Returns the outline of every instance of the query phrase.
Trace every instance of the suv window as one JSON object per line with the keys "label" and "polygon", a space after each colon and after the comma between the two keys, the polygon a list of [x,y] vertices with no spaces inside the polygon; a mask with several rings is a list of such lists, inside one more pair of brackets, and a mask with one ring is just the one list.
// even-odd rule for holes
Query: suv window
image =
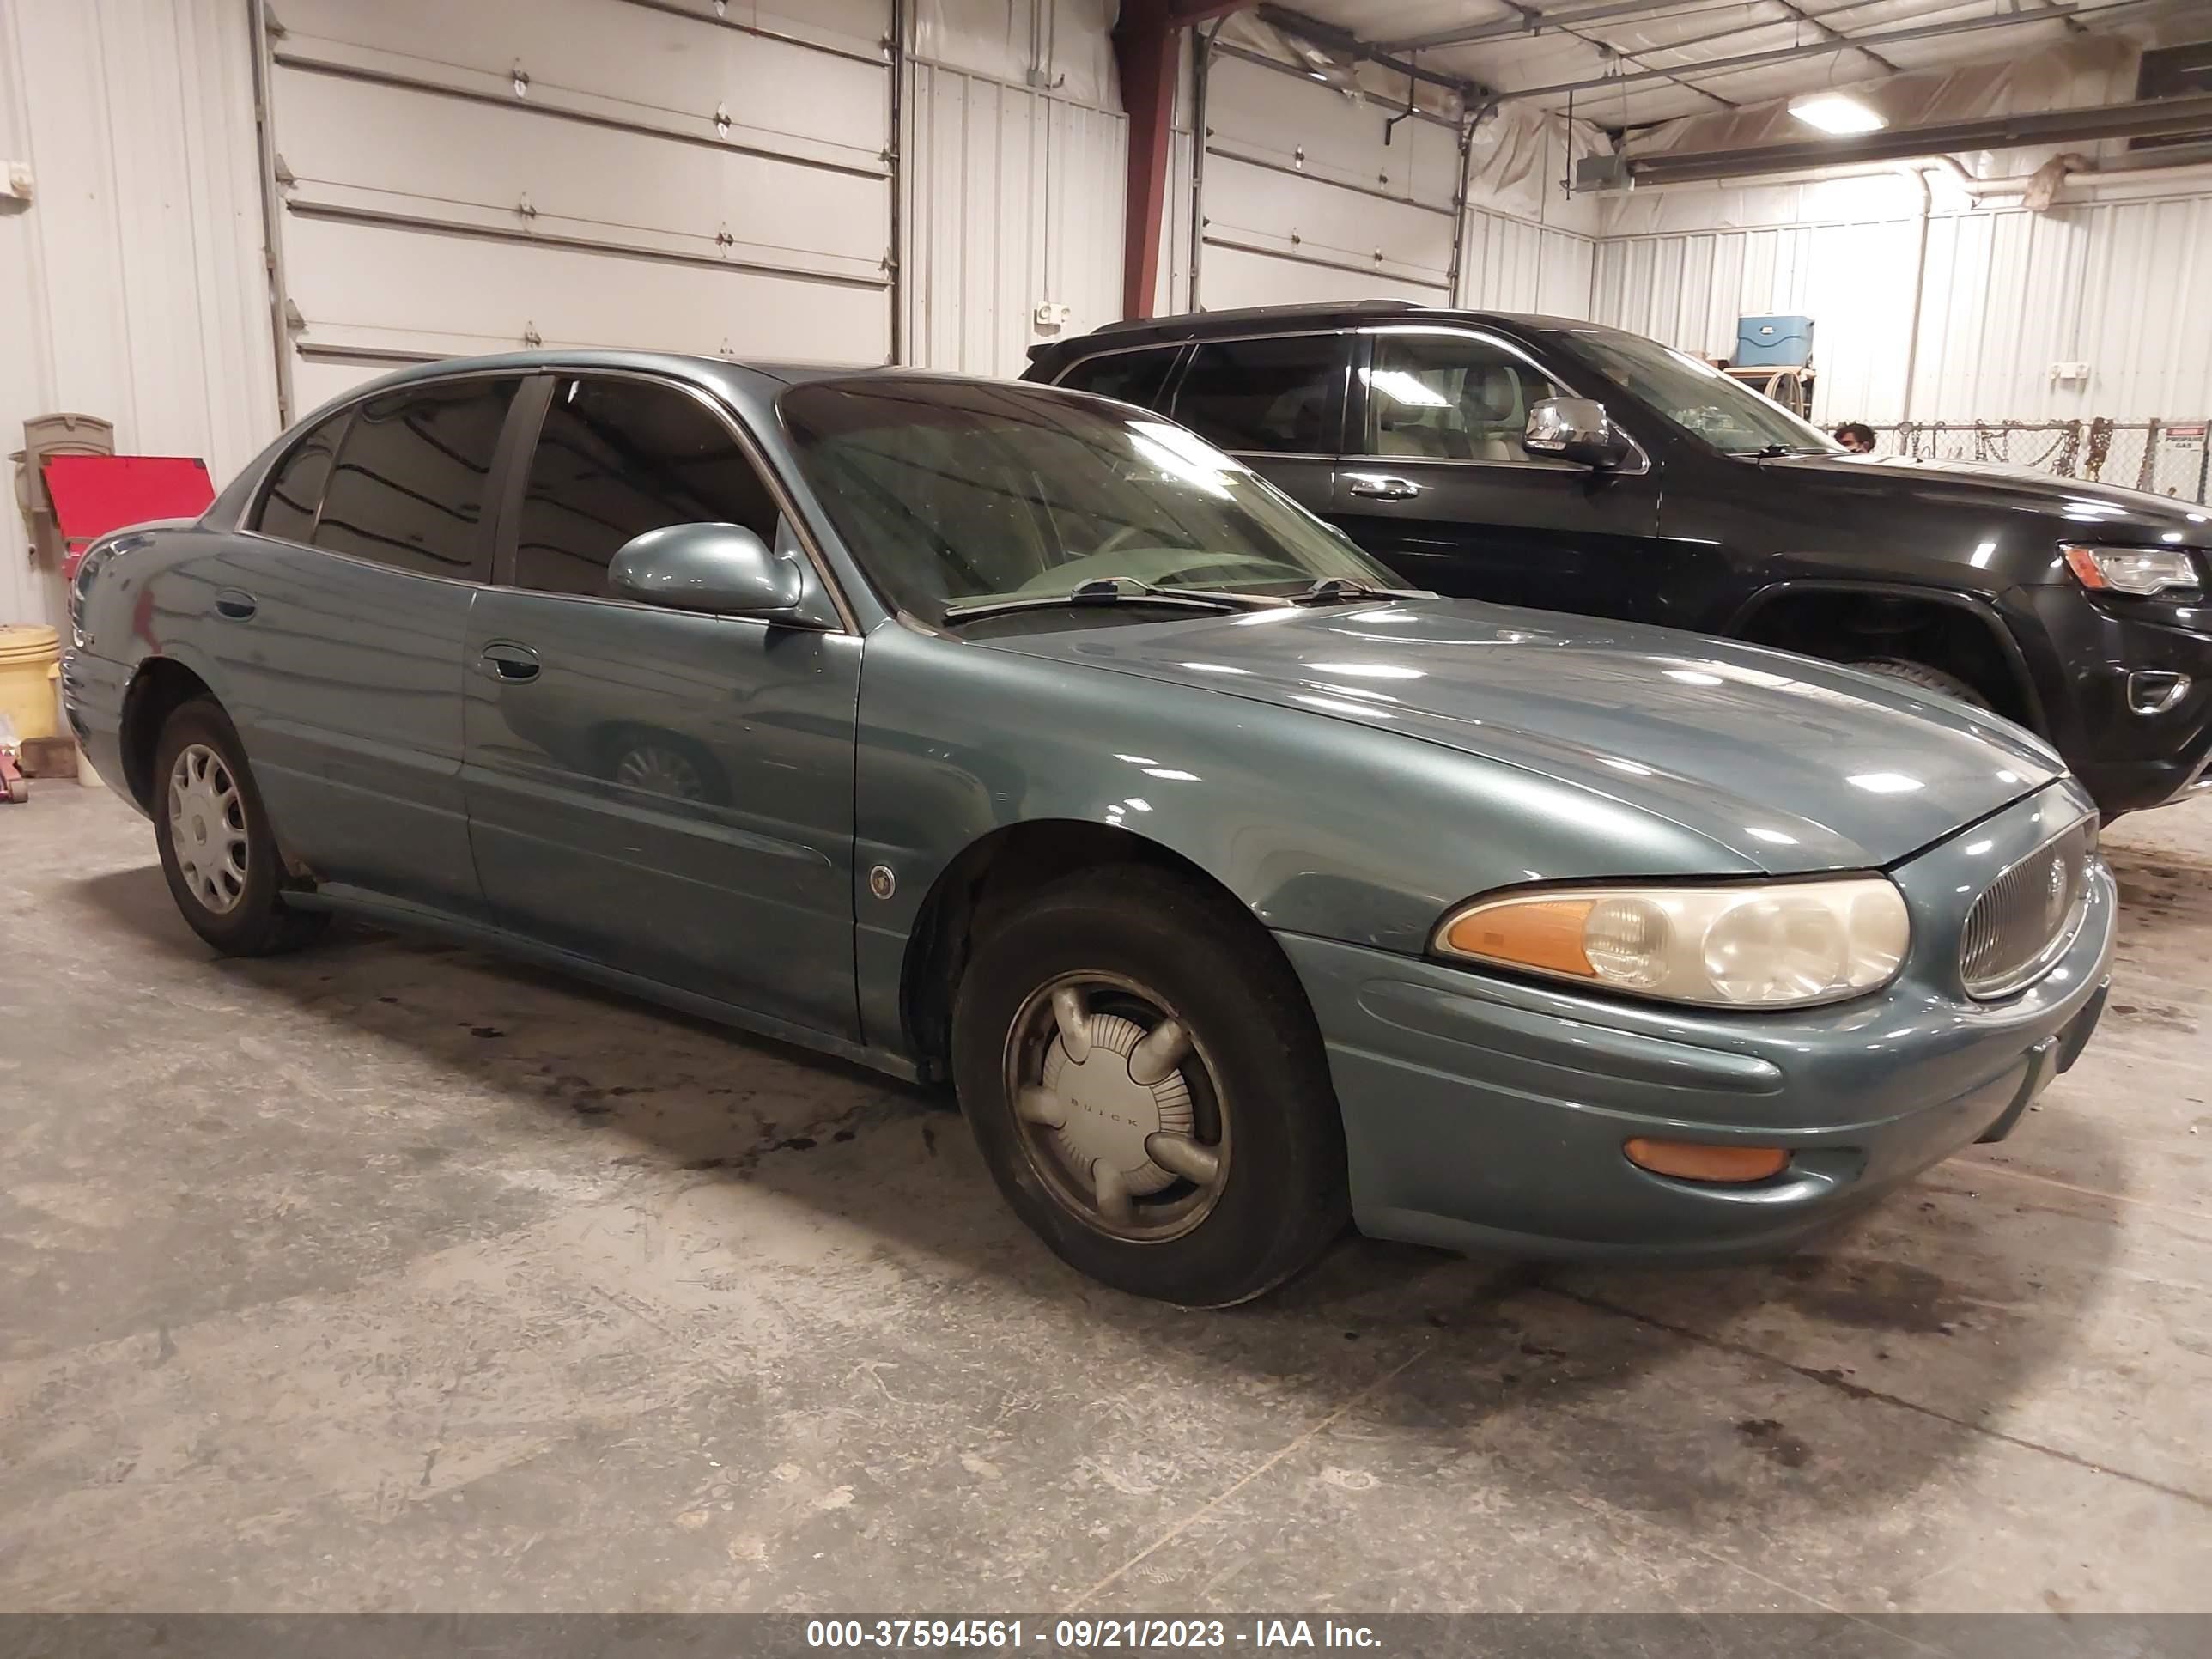
{"label": "suv window", "polygon": [[291,449],[271,472],[252,528],[263,534],[304,544],[309,538],[330,473],[334,453],[352,410],[342,410],[315,427]]}
{"label": "suv window", "polygon": [[1344,362],[1349,337],[1342,335],[1315,335],[1210,342],[1198,346],[1184,374],[1172,410],[1176,418],[1221,447],[1233,452],[1334,453],[1339,449]]}
{"label": "suv window", "polygon": [[359,406],[342,442],[313,534],[313,545],[404,570],[465,579],[480,576],[480,530],[493,461],[507,410],[520,381],[503,379],[432,383],[386,393]]}
{"label": "suv window", "polygon": [[1066,387],[1153,408],[1160,407],[1167,376],[1181,348],[1177,346],[1163,349],[1109,352],[1080,361],[1057,382]]}
{"label": "suv window", "polygon": [[710,522],[743,525],[773,546],[779,512],[767,483],[719,416],[697,398],[677,386],[628,378],[577,377],[556,386],[529,468],[517,539],[514,585],[537,592],[605,597],[608,566],[623,544],[649,531],[676,524]]}
{"label": "suv window", "polygon": [[1385,332],[1374,336],[1372,365],[1361,372],[1367,410],[1366,454],[1398,458],[1525,463],[1532,459],[1522,443],[1529,408],[1542,399],[1565,395],[1556,384],[1506,348],[1470,336]]}

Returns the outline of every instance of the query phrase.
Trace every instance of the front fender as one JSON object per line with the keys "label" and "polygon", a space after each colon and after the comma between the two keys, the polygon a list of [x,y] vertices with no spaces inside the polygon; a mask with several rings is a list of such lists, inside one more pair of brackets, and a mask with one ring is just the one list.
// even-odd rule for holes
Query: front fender
{"label": "front fender", "polygon": [[1103,668],[1055,662],[890,623],[870,635],[864,652],[855,774],[856,953],[861,1019],[870,1043],[903,1052],[900,979],[909,939],[938,880],[967,848],[1008,825],[1055,820],[1100,824],[1147,839],[1203,871],[1273,929],[1419,956],[1443,911],[1473,894],[1513,883],[1612,874],[1750,875],[1756,867],[1683,825],[1519,769],[1355,723]]}

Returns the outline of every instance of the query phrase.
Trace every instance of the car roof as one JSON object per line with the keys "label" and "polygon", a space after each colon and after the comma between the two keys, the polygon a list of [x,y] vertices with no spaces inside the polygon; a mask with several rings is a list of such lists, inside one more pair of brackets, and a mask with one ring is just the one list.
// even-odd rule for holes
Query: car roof
{"label": "car roof", "polygon": [[1030,349],[1030,359],[1039,363],[1064,362],[1094,350],[1208,338],[1281,328],[1325,331],[1355,328],[1388,322],[1438,322],[1495,325],[1541,331],[1595,328],[1589,320],[1539,313],[1431,307],[1400,299],[1373,299],[1364,301],[1296,304],[1197,312],[1109,323],[1087,334],[1041,343]]}

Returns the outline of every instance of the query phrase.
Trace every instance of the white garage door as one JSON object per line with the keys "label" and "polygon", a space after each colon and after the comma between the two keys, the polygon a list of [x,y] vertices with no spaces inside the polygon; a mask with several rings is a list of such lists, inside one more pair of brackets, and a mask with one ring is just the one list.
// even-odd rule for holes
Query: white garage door
{"label": "white garage door", "polygon": [[1432,305],[1449,304],[1454,210],[1460,167],[1455,135],[1431,121],[1407,118],[1382,142],[1387,111],[1317,84],[1224,53],[1217,54],[1209,71],[1206,112],[1210,136],[1203,176],[1204,244],[1200,265],[1200,303],[1206,308],[1391,296]]}
{"label": "white garage door", "polygon": [[891,356],[889,0],[271,0],[271,129],[283,205],[282,249],[292,337],[293,414],[400,362],[539,345],[660,348],[790,361],[885,362]]}

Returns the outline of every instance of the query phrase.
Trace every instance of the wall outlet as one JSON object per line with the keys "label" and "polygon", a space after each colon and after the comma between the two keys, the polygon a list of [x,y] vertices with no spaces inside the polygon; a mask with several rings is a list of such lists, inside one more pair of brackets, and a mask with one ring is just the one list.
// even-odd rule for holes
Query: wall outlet
{"label": "wall outlet", "polygon": [[2051,367],[2049,378],[2057,382],[2085,382],[2090,378],[2091,366],[2087,362],[2071,361],[2054,362]]}
{"label": "wall outlet", "polygon": [[1035,327],[1040,331],[1058,330],[1066,325],[1072,313],[1069,304],[1060,302],[1042,301],[1036,305],[1033,314]]}

